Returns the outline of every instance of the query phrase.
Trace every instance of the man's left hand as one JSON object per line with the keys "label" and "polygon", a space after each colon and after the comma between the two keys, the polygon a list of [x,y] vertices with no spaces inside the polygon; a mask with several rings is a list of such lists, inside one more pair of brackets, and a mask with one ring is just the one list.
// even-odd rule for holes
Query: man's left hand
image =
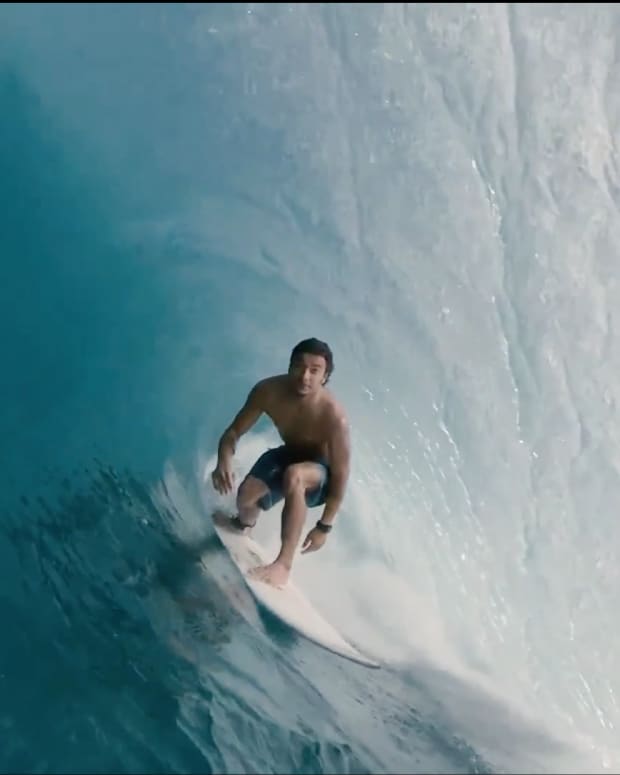
{"label": "man's left hand", "polygon": [[302,545],[301,553],[303,554],[319,550],[324,544],[328,535],[315,527],[309,531]]}

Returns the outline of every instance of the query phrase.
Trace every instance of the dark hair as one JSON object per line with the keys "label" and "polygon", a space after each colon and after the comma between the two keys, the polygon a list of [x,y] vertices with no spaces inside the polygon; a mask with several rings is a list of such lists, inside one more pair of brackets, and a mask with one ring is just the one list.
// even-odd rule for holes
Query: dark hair
{"label": "dark hair", "polygon": [[325,385],[334,370],[333,354],[328,344],[314,337],[299,342],[292,350],[290,360],[291,365],[296,357],[302,354],[307,354],[321,356],[326,360],[326,374]]}

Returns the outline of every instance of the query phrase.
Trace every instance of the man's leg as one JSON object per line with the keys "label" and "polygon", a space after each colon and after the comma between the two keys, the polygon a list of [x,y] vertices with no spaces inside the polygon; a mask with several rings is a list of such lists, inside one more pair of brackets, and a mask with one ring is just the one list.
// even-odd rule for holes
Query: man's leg
{"label": "man's leg", "polygon": [[281,536],[282,542],[281,549],[276,559],[272,564],[254,569],[251,574],[255,577],[278,586],[284,585],[288,579],[293,562],[295,552],[299,542],[307,513],[306,492],[314,489],[320,485],[325,475],[323,467],[314,463],[301,463],[289,466],[284,473],[283,482],[283,491],[285,500],[282,516]]}
{"label": "man's leg", "polygon": [[242,527],[253,527],[257,520],[261,509],[259,503],[262,498],[269,493],[269,489],[263,481],[249,474],[242,483],[239,488],[236,501],[238,513],[238,518],[239,522]]}
{"label": "man's leg", "polygon": [[[232,521],[229,527],[246,532],[255,525],[261,509],[267,509],[278,494],[274,492],[278,479],[282,474],[282,448],[268,449],[257,460],[239,487],[236,500],[237,510],[237,515]],[[265,501],[261,503],[264,497]]]}

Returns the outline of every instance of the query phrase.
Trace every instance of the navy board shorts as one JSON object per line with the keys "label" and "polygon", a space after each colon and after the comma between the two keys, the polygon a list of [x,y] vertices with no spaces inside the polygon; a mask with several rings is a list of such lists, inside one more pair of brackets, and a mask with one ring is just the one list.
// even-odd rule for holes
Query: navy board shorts
{"label": "navy board shorts", "polygon": [[306,492],[306,504],[310,508],[324,504],[327,496],[329,480],[329,466],[325,458],[321,456],[314,457],[302,454],[284,445],[275,448],[271,448],[261,455],[247,474],[265,483],[270,491],[258,501],[259,507],[265,511],[269,509],[284,498],[283,489],[283,478],[286,468],[292,464],[310,462],[319,465],[323,472],[321,481],[317,487]]}

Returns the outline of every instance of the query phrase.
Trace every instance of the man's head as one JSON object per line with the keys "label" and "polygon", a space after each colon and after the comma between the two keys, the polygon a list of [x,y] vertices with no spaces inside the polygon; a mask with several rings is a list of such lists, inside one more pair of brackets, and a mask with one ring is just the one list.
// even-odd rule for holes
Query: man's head
{"label": "man's head", "polygon": [[327,383],[334,369],[333,356],[331,350],[327,344],[315,338],[311,338],[299,342],[292,350],[289,366],[289,373],[295,384],[296,391],[300,396],[316,392],[321,386]]}

